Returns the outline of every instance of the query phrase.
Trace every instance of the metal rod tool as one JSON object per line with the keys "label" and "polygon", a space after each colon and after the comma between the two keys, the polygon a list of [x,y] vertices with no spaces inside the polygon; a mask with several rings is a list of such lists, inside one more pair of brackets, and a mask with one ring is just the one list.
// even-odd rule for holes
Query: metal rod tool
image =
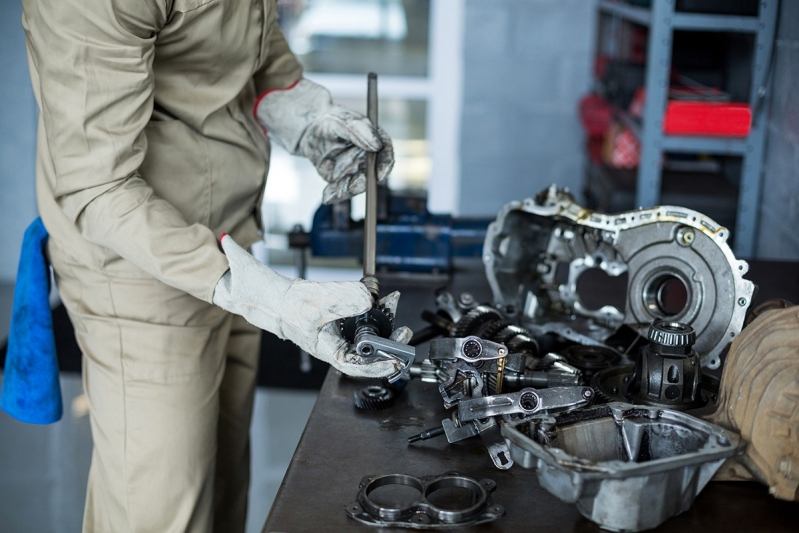
{"label": "metal rod tool", "polygon": [[[363,276],[361,280],[372,294],[376,302],[379,297],[379,283],[376,277],[376,242],[377,220],[377,152],[366,152],[366,188],[365,192],[366,202],[364,228]],[[369,72],[368,76],[367,99],[367,116],[376,131],[378,124],[377,75]]]}

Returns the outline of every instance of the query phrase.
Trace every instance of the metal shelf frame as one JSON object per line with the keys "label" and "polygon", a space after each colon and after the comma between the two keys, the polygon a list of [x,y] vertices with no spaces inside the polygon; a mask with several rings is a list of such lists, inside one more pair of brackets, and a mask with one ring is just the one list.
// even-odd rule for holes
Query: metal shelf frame
{"label": "metal shelf frame", "polygon": [[[652,0],[651,9],[607,0],[600,0],[599,11],[649,28],[645,82],[647,96],[641,126],[627,117],[626,123],[633,122],[642,148],[637,180],[636,203],[643,208],[659,204],[661,185],[661,160],[664,152],[699,153],[710,153],[741,156],[743,160],[735,232],[735,254],[740,257],[754,256],[761,191],[762,166],[767,124],[768,94],[767,88],[769,67],[775,35],[779,0],[761,0],[757,17],[686,13],[675,11],[675,0]],[[753,64],[749,103],[752,110],[752,126],[747,138],[687,136],[671,136],[663,134],[663,119],[667,102],[674,30],[713,32],[744,32],[754,34]]]}

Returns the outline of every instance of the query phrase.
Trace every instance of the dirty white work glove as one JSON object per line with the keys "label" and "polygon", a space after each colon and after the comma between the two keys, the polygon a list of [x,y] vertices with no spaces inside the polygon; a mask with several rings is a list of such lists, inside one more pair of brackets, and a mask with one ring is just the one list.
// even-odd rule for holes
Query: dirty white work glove
{"label": "dirty white work glove", "polygon": [[[227,235],[222,235],[221,244],[231,267],[217,283],[212,303],[230,312],[243,316],[249,323],[273,333],[282,339],[288,339],[310,354],[330,364],[345,374],[364,377],[386,377],[399,370],[399,362],[380,357],[362,358],[355,353],[353,347],[343,338],[337,320],[363,313],[372,306],[372,296],[361,282],[328,282],[322,283],[284,277],[257,260]],[[413,333],[405,327],[394,330],[391,339],[407,344]],[[395,292],[380,301],[394,313],[398,302],[399,293]]]}
{"label": "dirty white work glove", "polygon": [[366,151],[377,152],[377,182],[385,181],[394,164],[393,146],[390,137],[380,128],[375,129],[369,120],[360,114],[333,103],[329,92],[323,87],[308,80],[303,79],[287,90],[276,90],[265,93],[256,104],[255,114],[261,126],[292,154],[305,156],[311,160],[320,174],[329,184],[324,190],[323,201],[327,204],[350,198],[365,191],[365,173]]}

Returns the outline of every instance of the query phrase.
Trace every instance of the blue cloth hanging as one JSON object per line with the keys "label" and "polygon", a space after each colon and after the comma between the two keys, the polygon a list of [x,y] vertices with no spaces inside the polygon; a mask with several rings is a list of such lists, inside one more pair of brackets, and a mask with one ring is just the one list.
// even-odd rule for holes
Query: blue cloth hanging
{"label": "blue cloth hanging", "polygon": [[38,424],[48,424],[60,420],[63,410],[52,316],[49,302],[50,282],[50,272],[45,253],[48,233],[39,217],[25,231],[15,287],[12,314],[0,400],[0,407],[10,415],[24,422]]}

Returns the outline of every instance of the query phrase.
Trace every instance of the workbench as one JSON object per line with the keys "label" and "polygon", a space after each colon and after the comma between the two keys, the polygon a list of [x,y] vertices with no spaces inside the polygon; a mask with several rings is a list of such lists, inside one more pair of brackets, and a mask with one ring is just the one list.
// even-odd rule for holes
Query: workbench
{"label": "workbench", "polygon": [[[562,502],[539,485],[535,472],[516,465],[503,472],[492,465],[479,437],[448,445],[444,436],[408,445],[407,438],[426,429],[438,426],[448,413],[444,408],[436,385],[413,379],[392,408],[383,411],[365,412],[353,408],[353,392],[369,383],[349,378],[331,369],[326,378],[304,432],[263,529],[264,533],[334,532],[345,531],[378,531],[348,518],[344,506],[355,501],[360,482],[365,476],[398,473],[421,477],[457,471],[477,479],[489,478],[497,483],[492,501],[506,509],[505,516],[491,523],[448,531],[503,532],[535,531],[540,532],[600,532],[599,527],[580,515],[575,505]],[[752,482],[711,482],[699,495],[690,510],[668,520],[652,532],[671,532],[702,531],[792,533],[799,531],[799,503],[779,501],[770,496],[765,486]],[[795,302],[799,300],[799,270],[795,263],[752,262],[749,278],[761,285],[755,302],[780,296]],[[398,282],[391,287],[404,290],[400,306],[416,316],[425,308],[432,308],[432,289],[423,285]],[[455,293],[464,286],[470,287],[480,300],[486,299],[486,287],[480,284],[479,271],[464,277],[452,288]],[[420,327],[409,314],[407,323]],[[379,531],[404,531],[385,527]]]}

